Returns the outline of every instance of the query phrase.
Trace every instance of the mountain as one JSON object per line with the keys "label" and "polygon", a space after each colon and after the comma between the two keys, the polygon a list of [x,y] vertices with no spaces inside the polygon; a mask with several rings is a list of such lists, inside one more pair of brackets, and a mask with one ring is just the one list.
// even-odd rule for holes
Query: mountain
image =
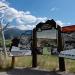
{"label": "mountain", "polygon": [[32,31],[33,30],[22,30],[15,28],[11,28],[9,29],[8,29],[5,31],[4,32],[5,39],[9,39],[17,36],[21,36],[21,34],[26,34],[24,33],[29,32],[31,35]]}

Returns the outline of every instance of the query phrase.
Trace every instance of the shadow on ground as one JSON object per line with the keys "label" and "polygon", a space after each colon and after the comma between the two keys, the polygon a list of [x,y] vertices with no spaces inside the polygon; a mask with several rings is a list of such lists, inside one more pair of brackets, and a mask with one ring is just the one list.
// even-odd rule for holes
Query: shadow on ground
{"label": "shadow on ground", "polygon": [[30,68],[28,68],[20,69],[17,68],[9,71],[7,71],[7,75],[61,75],[57,73],[58,72],[52,71],[47,71],[37,70]]}

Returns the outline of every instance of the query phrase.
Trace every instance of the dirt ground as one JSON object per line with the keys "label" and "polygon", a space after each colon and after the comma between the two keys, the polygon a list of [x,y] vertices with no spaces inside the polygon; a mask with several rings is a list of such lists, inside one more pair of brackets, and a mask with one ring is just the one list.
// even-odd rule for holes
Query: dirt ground
{"label": "dirt ground", "polygon": [[5,72],[0,72],[0,75],[75,75],[75,73],[62,72],[56,71],[50,71],[40,70],[32,68],[14,68],[16,69],[9,70]]}

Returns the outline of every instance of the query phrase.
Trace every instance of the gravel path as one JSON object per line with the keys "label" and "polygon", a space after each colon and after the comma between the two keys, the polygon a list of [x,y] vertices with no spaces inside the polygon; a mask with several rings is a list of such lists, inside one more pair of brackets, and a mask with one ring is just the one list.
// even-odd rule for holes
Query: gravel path
{"label": "gravel path", "polygon": [[19,68],[21,69],[17,68],[15,69],[14,69],[4,72],[0,72],[0,75],[75,75],[74,73],[61,72],[51,71],[46,71],[40,70],[29,68],[21,68],[23,69]]}

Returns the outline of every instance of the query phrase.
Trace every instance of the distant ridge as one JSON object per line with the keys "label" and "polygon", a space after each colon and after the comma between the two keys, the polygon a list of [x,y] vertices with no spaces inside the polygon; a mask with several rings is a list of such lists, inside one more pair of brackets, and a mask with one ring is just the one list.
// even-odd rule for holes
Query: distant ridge
{"label": "distant ridge", "polygon": [[15,28],[11,28],[5,31],[4,33],[5,39],[10,39],[17,36],[21,36],[21,34],[25,34],[27,31],[30,35],[32,32],[32,30],[21,30],[14,27]]}

